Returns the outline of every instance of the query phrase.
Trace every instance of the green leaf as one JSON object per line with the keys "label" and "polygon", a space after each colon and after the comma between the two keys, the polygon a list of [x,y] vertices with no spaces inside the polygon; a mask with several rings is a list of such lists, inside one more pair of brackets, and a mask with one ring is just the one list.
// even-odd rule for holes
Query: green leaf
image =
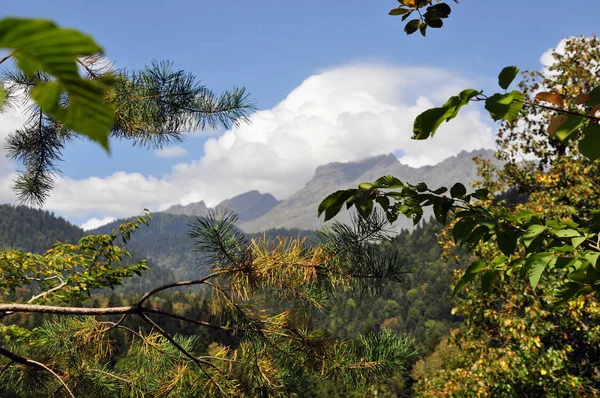
{"label": "green leaf", "polygon": [[485,189],[478,189],[471,195],[475,198],[481,200],[488,200],[489,198],[490,193],[489,190]]}
{"label": "green leaf", "polygon": [[466,189],[464,185],[460,183],[455,183],[452,187],[450,191],[452,198],[460,198],[466,195]]}
{"label": "green leaf", "polygon": [[405,186],[403,182],[397,178],[392,176],[383,176],[374,181],[373,186],[376,188],[385,188],[389,189],[398,188],[402,188]]}
{"label": "green leaf", "polygon": [[427,12],[427,13],[431,13],[435,14],[438,18],[448,18],[451,13],[451,7],[445,3],[440,3],[442,4],[438,4],[428,7]]}
{"label": "green leaf", "polygon": [[499,273],[499,271],[497,270],[489,270],[483,275],[482,280],[482,290],[484,293],[488,293],[490,291],[494,281]]}
{"label": "green leaf", "polygon": [[565,141],[568,139],[577,131],[582,127],[585,121],[585,118],[573,115],[569,115],[565,122],[557,128],[554,133],[561,141]]}
{"label": "green leaf", "polygon": [[507,90],[510,85],[518,74],[519,70],[516,66],[508,66],[503,69],[499,75],[498,82],[499,80],[499,86],[504,89]]}
{"label": "green leaf", "polygon": [[451,201],[442,199],[437,199],[433,206],[434,216],[442,225],[446,225],[447,221],[447,216],[452,206]]}
{"label": "green leaf", "polygon": [[364,182],[366,183],[360,183],[358,187],[362,190],[367,190],[367,191],[372,189],[373,188],[373,184]]}
{"label": "green leaf", "polygon": [[580,246],[586,239],[586,237],[573,237],[571,240],[573,247],[576,248]]}
{"label": "green leaf", "polygon": [[583,258],[587,260],[589,262],[594,266],[596,266],[599,258],[600,258],[600,252],[588,250],[584,253]]}
{"label": "green leaf", "polygon": [[461,245],[464,243],[475,227],[478,224],[477,221],[471,218],[462,218],[455,224],[452,232],[454,241],[459,245]]}
{"label": "green leaf", "polygon": [[[69,99],[66,107],[62,105],[60,99],[63,94],[68,92],[57,82],[50,82],[36,85],[31,93],[31,97],[44,111],[63,123],[70,128],[86,136],[108,150],[108,132],[114,122],[114,112],[102,100],[106,88],[101,81],[88,81],[82,80],[78,85],[78,91],[69,93]],[[95,96],[101,99],[98,101],[89,100]]]}
{"label": "green leaf", "polygon": [[426,33],[428,25],[424,24],[421,24],[419,28],[420,32],[423,37],[426,37]]}
{"label": "green leaf", "polygon": [[371,215],[374,206],[373,201],[369,195],[365,193],[361,193],[359,197],[355,201],[355,206],[359,214],[363,218],[367,218]]}
{"label": "green leaf", "polygon": [[562,238],[569,238],[581,236],[581,235],[578,231],[571,229],[561,229],[563,230],[556,231],[555,234],[557,237]]}
{"label": "green leaf", "polygon": [[412,34],[418,30],[420,25],[420,20],[418,19],[413,19],[407,23],[404,29],[404,30],[408,35]]}
{"label": "green leaf", "polygon": [[[14,18],[0,19],[0,48],[15,49],[14,58],[18,67],[27,75],[32,76],[39,72],[51,75],[55,80],[35,87],[32,93],[32,98],[43,110],[57,119],[67,127],[80,133],[99,143],[108,151],[108,135],[114,121],[114,113],[104,101],[104,94],[109,81],[89,81],[80,77],[77,61],[79,57],[102,53],[101,47],[97,45],[91,37],[72,29],[60,28],[50,21]],[[56,93],[67,93],[68,101],[66,108],[61,103],[62,96]]]}
{"label": "green leaf", "polygon": [[500,231],[496,234],[497,242],[498,246],[502,253],[508,256],[512,255],[516,249],[518,239],[519,235],[513,231],[508,230],[504,231]]}
{"label": "green leaf", "polygon": [[600,125],[595,123],[589,123],[583,130],[584,137],[579,142],[579,150],[581,154],[585,156],[592,161],[596,160],[600,158]]}
{"label": "green leaf", "polygon": [[578,294],[584,288],[581,284],[577,283],[569,282],[559,290],[555,296],[550,306],[550,310],[553,311],[558,307],[562,305],[567,302]]}
{"label": "green leaf", "polygon": [[533,240],[536,238],[546,230],[546,226],[540,225],[535,224],[530,226],[529,226],[523,236],[523,242],[526,247],[529,247]]}
{"label": "green leaf", "polygon": [[434,135],[442,122],[451,120],[456,116],[461,108],[468,103],[474,97],[482,93],[479,90],[468,89],[463,91],[457,96],[452,97],[441,107],[429,109],[420,114],[415,120],[413,126],[413,139],[422,140]]}
{"label": "green leaf", "polygon": [[448,191],[448,188],[445,187],[441,187],[433,191],[432,192],[437,195],[440,195]]}
{"label": "green leaf", "polygon": [[394,16],[398,16],[406,14],[411,12],[411,10],[406,8],[400,7],[393,9],[389,12],[389,15]]}
{"label": "green leaf", "polygon": [[431,17],[433,18],[427,18],[426,16],[425,22],[429,27],[434,28],[439,28],[443,27],[443,21],[441,20],[443,19]]}
{"label": "green leaf", "polygon": [[469,265],[469,266],[465,271],[457,283],[453,290],[452,297],[454,297],[459,291],[463,289],[465,285],[475,279],[477,275],[481,272],[486,268],[486,264],[481,261],[475,261]]}
{"label": "green leaf", "polygon": [[318,211],[318,216],[319,218],[324,211],[325,213],[325,221],[329,220],[339,213],[344,203],[354,195],[358,191],[355,189],[350,189],[348,190],[339,190],[331,194],[327,197],[319,204]]}
{"label": "green leaf", "polygon": [[479,225],[478,227],[474,229],[472,233],[469,235],[465,241],[465,244],[469,250],[473,250],[481,240],[487,234],[489,234],[489,230],[490,231],[488,227],[484,225]]}
{"label": "green leaf", "polygon": [[419,182],[415,187],[418,192],[425,192],[428,188],[426,184],[422,182]]}
{"label": "green leaf", "polygon": [[378,204],[385,210],[386,210],[389,208],[390,204],[389,198],[385,196],[377,196],[375,199]]}
{"label": "green leaf", "polygon": [[568,278],[573,281],[583,284],[595,284],[598,280],[600,275],[592,266],[588,265],[588,266],[583,267],[572,272],[568,274]]}
{"label": "green leaf", "polygon": [[490,114],[494,121],[505,120],[510,122],[516,119],[520,111],[524,105],[524,95],[520,92],[516,90],[506,94],[495,94],[488,98],[485,103],[485,107]]}
{"label": "green leaf", "polygon": [[539,283],[541,276],[550,263],[555,258],[552,253],[543,252],[541,253],[537,253],[527,258],[526,262],[526,266],[529,270],[529,275],[530,283],[533,289],[535,289]]}

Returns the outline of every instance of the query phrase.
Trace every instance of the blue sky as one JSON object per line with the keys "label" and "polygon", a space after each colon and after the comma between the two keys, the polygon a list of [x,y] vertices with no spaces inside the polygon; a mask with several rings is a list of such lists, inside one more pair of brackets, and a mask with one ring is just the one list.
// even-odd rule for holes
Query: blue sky
{"label": "blue sky", "polygon": [[[107,56],[120,68],[139,68],[155,59],[173,61],[176,67],[194,72],[209,87],[218,91],[236,85],[246,85],[262,110],[276,106],[308,78],[321,72],[350,65],[379,65],[393,67],[425,67],[442,69],[458,82],[463,78],[479,87],[491,87],[499,70],[504,66],[515,64],[524,69],[540,69],[539,57],[566,36],[594,34],[600,14],[600,0],[578,1],[577,6],[567,7],[560,1],[461,1],[459,5],[452,3],[453,13],[442,30],[430,30],[427,38],[405,35],[400,18],[387,16],[387,12],[398,4],[395,0],[369,0],[283,2],[272,0],[250,2],[230,0],[208,1],[168,1],[106,0],[100,3],[59,0],[3,0],[2,15],[48,18],[91,34],[104,48]],[[171,172],[176,164],[197,161],[204,156],[206,137],[192,137],[183,144],[188,153],[188,157],[160,158],[153,152],[131,148],[127,142],[112,141],[113,153],[109,158],[93,145],[82,142],[72,146],[64,153],[63,176],[78,180],[92,177],[108,177],[116,172],[135,173],[158,178]],[[123,215],[107,211],[70,213],[55,205],[58,212],[79,223],[92,216],[103,217]],[[199,192],[185,200],[198,199]],[[402,148],[393,148],[399,154]],[[411,93],[415,99],[419,93]]]}

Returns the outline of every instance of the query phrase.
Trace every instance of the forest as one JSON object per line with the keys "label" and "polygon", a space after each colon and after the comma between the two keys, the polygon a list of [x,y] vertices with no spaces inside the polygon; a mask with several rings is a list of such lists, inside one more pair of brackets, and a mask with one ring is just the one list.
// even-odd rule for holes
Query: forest
{"label": "forest", "polygon": [[[9,51],[0,63],[11,63],[2,76],[0,107],[16,107],[24,97],[31,102],[25,124],[7,137],[7,155],[24,167],[14,175],[13,192],[24,205],[0,204],[0,397],[587,397],[600,395],[600,195],[599,167],[600,151],[600,41],[596,36],[565,37],[564,46],[551,52],[552,62],[542,70],[521,70],[516,66],[499,65],[493,88],[477,89],[462,87],[443,104],[418,113],[412,125],[412,139],[431,149],[450,132],[442,127],[477,107],[494,123],[495,159],[474,157],[478,178],[471,187],[451,180],[444,187],[413,184],[389,174],[328,194],[313,212],[327,222],[319,231],[275,229],[253,234],[242,232],[236,212],[218,208],[194,217],[149,211],[87,232],[43,208],[60,183],[59,168],[64,149],[78,139],[88,140],[107,152],[115,139],[146,148],[160,148],[182,140],[185,133],[248,124],[256,106],[243,86],[217,93],[207,88],[192,74],[160,61],[140,69],[114,70],[99,62],[103,50],[92,37],[44,19],[4,18],[0,20],[0,47]],[[401,0],[388,14],[400,24],[406,40],[435,40],[434,32],[452,29],[453,10],[470,5],[428,0]],[[394,232],[392,228],[399,218],[409,218],[414,227]],[[336,216],[347,209],[353,213],[351,223],[338,222]]]}

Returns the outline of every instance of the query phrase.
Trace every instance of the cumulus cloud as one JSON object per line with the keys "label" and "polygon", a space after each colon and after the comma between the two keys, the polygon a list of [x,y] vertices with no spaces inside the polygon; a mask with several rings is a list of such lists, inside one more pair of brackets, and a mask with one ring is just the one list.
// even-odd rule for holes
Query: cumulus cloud
{"label": "cumulus cloud", "polygon": [[189,155],[187,150],[184,148],[180,146],[174,146],[172,147],[167,147],[156,150],[155,153],[159,158],[170,158],[185,157]]}
{"label": "cumulus cloud", "polygon": [[565,52],[566,44],[569,38],[563,38],[558,44],[555,48],[551,48],[545,51],[540,58],[539,62],[542,64],[544,72],[548,73],[550,72],[546,69],[555,63],[555,59],[552,53],[564,54]]}
{"label": "cumulus cloud", "polygon": [[97,218],[92,218],[90,219],[86,222],[81,225],[81,228],[86,231],[95,229],[99,227],[107,224],[116,220],[116,218],[114,217],[108,216],[101,219]]}
{"label": "cumulus cloud", "polygon": [[257,112],[250,117],[250,123],[207,140],[202,157],[189,162],[176,164],[169,173],[159,178],[140,174],[119,172],[104,178],[92,177],[80,180],[60,177],[46,207],[67,216],[78,217],[128,216],[139,213],[144,206],[156,211],[177,203],[182,204],[203,200],[211,207],[222,200],[252,189],[271,193],[281,200],[303,187],[318,166],[334,161],[350,161],[389,152],[401,153],[400,162],[414,166],[434,164],[461,151],[493,147],[494,142],[491,128],[476,108],[465,109],[458,118],[442,126],[432,141],[411,141],[413,120],[419,113],[432,106],[441,104],[450,96],[475,83],[456,74],[437,68],[396,67],[364,64],[344,66],[323,71],[308,78],[275,107]]}

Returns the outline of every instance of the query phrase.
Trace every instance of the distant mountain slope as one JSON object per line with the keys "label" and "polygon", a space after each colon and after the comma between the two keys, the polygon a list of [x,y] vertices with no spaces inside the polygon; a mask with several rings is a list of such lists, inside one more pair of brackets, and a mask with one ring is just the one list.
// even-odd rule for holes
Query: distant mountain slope
{"label": "distant mountain slope", "polygon": [[253,190],[223,201],[214,208],[218,210],[228,209],[238,213],[240,222],[247,222],[259,218],[268,212],[280,203],[275,197],[268,193],[262,194],[255,190]]}
{"label": "distant mountain slope", "polygon": [[[160,267],[173,273],[177,280],[197,278],[201,275],[205,265],[202,254],[194,252],[194,241],[189,237],[190,225],[196,217],[164,213],[154,213],[149,227],[142,226],[132,237],[128,244],[128,249],[141,255],[145,258],[149,259]],[[251,238],[264,235],[269,239],[277,237],[303,237],[312,236],[312,232],[294,229],[290,230],[276,229],[249,236]],[[107,233],[124,221],[117,220],[109,224],[88,232],[93,233]]]}
{"label": "distant mountain slope", "polygon": [[0,249],[16,249],[29,252],[42,253],[51,248],[57,240],[66,243],[75,243],[84,235],[84,231],[80,228],[59,217],[50,212],[25,206],[16,206],[5,204],[0,205]]}
{"label": "distant mountain slope", "polygon": [[176,215],[199,216],[205,213],[209,209],[203,201],[192,203],[184,206],[182,205],[175,205],[170,207],[166,210],[162,212]]}
{"label": "distant mountain slope", "polygon": [[[214,209],[221,210],[226,208],[236,212],[239,216],[240,222],[247,222],[255,219],[263,215],[269,211],[280,202],[269,193],[263,194],[255,190],[253,190],[223,201],[218,204]],[[187,204],[185,205],[175,205],[162,212],[176,215],[197,216],[203,216],[209,209],[203,201]]]}
{"label": "distant mountain slope", "polygon": [[[319,229],[323,224],[317,217],[318,204],[328,195],[336,190],[356,187],[359,183],[371,181],[383,175],[393,175],[404,181],[411,183],[425,182],[432,187],[448,186],[456,182],[460,182],[468,186],[477,178],[475,165],[471,160],[476,156],[493,159],[494,152],[490,150],[477,150],[470,152],[464,151],[433,166],[415,168],[401,164],[393,154],[383,155],[368,158],[357,162],[339,163],[331,163],[317,168],[314,177],[307,183],[305,187],[280,203],[262,217],[241,224],[241,228],[247,232],[256,232],[268,229],[279,228]],[[411,227],[411,221],[401,217],[398,221],[398,227]],[[349,221],[349,212],[343,211],[337,219],[341,221]]]}

